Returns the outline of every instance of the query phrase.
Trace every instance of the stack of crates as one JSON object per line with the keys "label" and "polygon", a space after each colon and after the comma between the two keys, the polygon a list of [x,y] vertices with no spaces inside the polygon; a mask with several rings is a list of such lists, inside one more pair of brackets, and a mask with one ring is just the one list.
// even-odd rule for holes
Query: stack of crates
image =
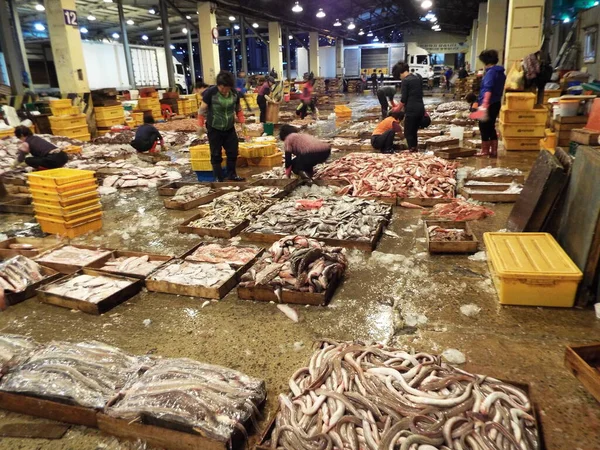
{"label": "stack of crates", "polygon": [[113,126],[122,125],[125,123],[125,113],[123,108],[120,104],[116,106],[94,107],[94,111],[96,119],[96,124],[98,128],[98,135],[108,134]]}
{"label": "stack of crates", "polygon": [[[248,106],[252,109],[258,109],[257,98],[258,94],[256,93],[247,93],[245,96],[246,101],[248,102]],[[242,100],[242,107],[245,107],[245,104]]]}
{"label": "stack of crates", "polygon": [[504,146],[507,151],[520,150],[530,150],[539,151],[540,143],[540,139],[544,138],[547,118],[547,110],[542,107],[535,108],[536,94],[528,92],[511,92],[505,94],[506,105],[502,107],[500,115],[500,130],[502,135]]}
{"label": "stack of crates", "polygon": [[86,114],[77,114],[57,116],[50,116],[49,118],[52,134],[82,141],[90,141],[91,137],[87,122]]}
{"label": "stack of crates", "polygon": [[344,105],[336,105],[334,109],[336,117],[336,120],[340,121],[341,120],[350,120],[352,115],[352,110],[348,107]]}
{"label": "stack of crates", "polygon": [[94,171],[62,168],[36,172],[28,173],[28,182],[33,201],[36,219],[45,233],[56,234],[72,238],[102,228],[102,210]]}
{"label": "stack of crates", "polygon": [[12,126],[11,128],[1,129],[0,130],[0,139],[2,139],[6,137],[9,137],[14,136],[14,129]]}
{"label": "stack of crates", "polygon": [[[208,172],[212,173],[212,168],[210,152],[210,148],[208,144],[199,145],[190,147],[190,158],[192,169],[197,172]],[[226,161],[225,162],[226,155],[224,150],[222,150],[222,156],[223,158],[222,167],[225,167]]]}
{"label": "stack of crates", "polygon": [[150,97],[143,98],[139,98],[138,101],[137,110],[151,110],[153,118],[156,120],[162,119],[162,114],[160,102],[158,98]]}
{"label": "stack of crates", "polygon": [[53,116],[61,116],[77,114],[81,113],[79,106],[72,106],[72,99],[62,99],[58,100],[50,100],[50,108]]}

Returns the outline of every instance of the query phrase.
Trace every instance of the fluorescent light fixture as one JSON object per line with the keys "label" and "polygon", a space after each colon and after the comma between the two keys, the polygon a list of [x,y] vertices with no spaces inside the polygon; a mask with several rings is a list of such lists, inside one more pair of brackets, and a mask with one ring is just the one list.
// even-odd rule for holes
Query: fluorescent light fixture
{"label": "fluorescent light fixture", "polygon": [[189,15],[187,15],[185,16],[187,20],[191,20],[192,17]]}
{"label": "fluorescent light fixture", "polygon": [[35,23],[34,26],[35,30],[39,31],[43,31],[45,30],[45,26],[43,24],[39,23]]}
{"label": "fluorescent light fixture", "polygon": [[350,30],[354,30],[356,28],[356,24],[355,26],[354,22],[351,22],[348,26],[347,28]]}
{"label": "fluorescent light fixture", "polygon": [[148,11],[149,13],[154,15],[155,13],[156,15],[156,9],[153,7],[151,7]]}
{"label": "fluorescent light fixture", "polygon": [[236,19],[235,16],[229,16],[228,20],[233,22],[237,20]]}
{"label": "fluorescent light fixture", "polygon": [[45,9],[44,5],[40,2],[39,2],[35,5],[35,9],[38,11],[45,11]]}
{"label": "fluorescent light fixture", "polygon": [[130,19],[125,22],[129,25],[134,25],[134,21],[131,19]]}
{"label": "fluorescent light fixture", "polygon": [[433,4],[431,0],[425,0],[421,3],[421,7],[424,9],[429,9],[431,8]]}
{"label": "fluorescent light fixture", "polygon": [[96,17],[90,14],[90,15],[87,16],[87,20],[91,21],[95,21],[96,19]]}
{"label": "fluorescent light fixture", "polygon": [[379,40],[377,36],[375,36],[373,40],[373,42],[379,42]]}
{"label": "fluorescent light fixture", "polygon": [[336,20],[333,25],[336,27],[342,26],[342,24],[339,19],[336,19]]}
{"label": "fluorescent light fixture", "polygon": [[257,28],[259,27],[259,24],[255,22],[252,24],[252,27],[256,29]]}
{"label": "fluorescent light fixture", "polygon": [[182,30],[183,35],[184,34],[187,34],[188,33],[188,29],[184,27]]}
{"label": "fluorescent light fixture", "polygon": [[365,33],[361,28],[360,31],[358,33],[359,36],[363,36]]}
{"label": "fluorescent light fixture", "polygon": [[113,39],[119,39],[119,37],[120,37],[118,33],[115,32],[111,35]]}
{"label": "fluorescent light fixture", "polygon": [[158,26],[157,29],[158,31],[162,31],[164,29],[160,26]]}
{"label": "fluorescent light fixture", "polygon": [[303,11],[303,10],[302,6],[300,6],[298,1],[296,1],[294,7],[293,5],[292,11],[295,13],[299,13]]}
{"label": "fluorescent light fixture", "polygon": [[324,12],[322,8],[319,8],[318,12],[316,13],[316,17],[318,18],[322,18],[326,17],[326,13]]}
{"label": "fluorescent light fixture", "polygon": [[236,30],[239,30],[240,28],[241,27],[237,24],[235,24],[233,28]]}
{"label": "fluorescent light fixture", "polygon": [[427,20],[431,20],[434,16],[435,18],[435,13],[434,15],[431,11],[429,12],[425,15],[425,17]]}
{"label": "fluorescent light fixture", "polygon": [[571,21],[572,20],[568,17],[566,17],[563,19],[563,23],[570,23]]}
{"label": "fluorescent light fixture", "polygon": [[142,40],[146,41],[150,38],[146,35],[142,35],[141,38]]}
{"label": "fluorescent light fixture", "polygon": [[172,50],[176,49],[175,48],[175,47],[172,43],[170,46],[171,51]]}
{"label": "fluorescent light fixture", "polygon": [[369,31],[367,35],[369,37],[373,37],[373,32],[371,31]]}
{"label": "fluorescent light fixture", "polygon": [[85,27],[81,27],[80,29],[80,33],[85,34],[89,33],[88,32],[88,29]]}

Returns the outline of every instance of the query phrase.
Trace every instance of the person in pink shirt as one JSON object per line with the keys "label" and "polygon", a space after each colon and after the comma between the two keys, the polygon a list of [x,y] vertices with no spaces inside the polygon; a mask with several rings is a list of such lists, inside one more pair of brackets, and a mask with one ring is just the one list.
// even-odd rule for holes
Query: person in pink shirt
{"label": "person in pink shirt", "polygon": [[303,179],[308,180],[312,179],[315,165],[325,162],[331,154],[331,145],[316,138],[310,135],[300,133],[296,127],[289,125],[283,125],[280,130],[280,139],[284,142],[285,162],[286,176],[290,178],[292,171]]}
{"label": "person in pink shirt", "polygon": [[312,113],[316,113],[316,109],[315,104],[313,97],[313,92],[315,79],[310,77],[306,84],[305,82],[304,88],[300,96],[301,103],[295,113],[300,116],[301,120],[305,118],[308,112],[309,107]]}

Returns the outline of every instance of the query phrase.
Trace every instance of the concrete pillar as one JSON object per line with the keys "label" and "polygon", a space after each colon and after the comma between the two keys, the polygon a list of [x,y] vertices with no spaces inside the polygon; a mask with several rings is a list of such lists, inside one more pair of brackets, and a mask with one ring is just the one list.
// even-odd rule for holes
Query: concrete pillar
{"label": "concrete pillar", "polygon": [[195,74],[195,65],[193,48],[192,39],[192,27],[188,25],[187,43],[188,49],[189,62],[190,76],[190,93],[193,88],[195,84],[196,75]]}
{"label": "concrete pillar", "polygon": [[475,19],[473,22],[473,26],[471,32],[470,38],[471,42],[470,50],[468,58],[468,61],[470,65],[470,70],[475,70],[476,53],[477,47],[476,48],[477,43],[477,39],[478,21]]}
{"label": "concrete pillar", "polygon": [[13,94],[18,95],[23,94],[24,90],[22,82],[22,62],[18,51],[18,47],[11,20],[11,15],[8,2],[5,0],[0,0],[0,43],[1,47],[7,67],[9,82]]}
{"label": "concrete pillar", "polygon": [[242,55],[242,69],[247,75],[248,67],[247,51],[246,32],[246,23],[243,15],[240,19],[240,36],[241,40],[240,43],[240,48]]}
{"label": "concrete pillar", "polygon": [[80,93],[89,92],[89,87],[84,59],[79,27],[65,24],[64,10],[76,11],[75,0],[45,0],[45,4],[49,35],[59,86],[61,93]]}
{"label": "concrete pillar", "polygon": [[283,66],[282,43],[282,32],[280,23],[276,22],[268,22],[269,42],[269,60],[270,64],[269,71],[274,68],[280,80],[283,79]]}
{"label": "concrete pillar", "polygon": [[291,81],[291,45],[290,32],[289,28],[286,28],[285,32],[286,52],[286,78]]}
{"label": "concrete pillar", "polygon": [[319,32],[309,32],[309,72],[313,73],[315,77],[320,77],[319,54]]}
{"label": "concrete pillar", "polygon": [[171,46],[170,33],[170,27],[168,15],[168,4],[166,0],[160,0],[160,5],[159,5],[161,21],[161,26],[163,29],[163,41],[164,45],[167,68],[168,83],[170,88],[176,88],[175,73],[172,51],[170,47]]}
{"label": "concrete pillar", "polygon": [[123,0],[118,0],[118,9],[119,21],[121,33],[121,40],[123,44],[127,71],[129,84],[131,89],[135,89],[135,79],[132,61],[131,52],[128,40],[127,29],[127,25],[126,25],[123,7]]}
{"label": "concrete pillar", "polygon": [[544,23],[544,14],[545,0],[509,0],[508,15],[504,60],[505,67],[510,68],[514,62],[523,58],[529,54],[533,53],[539,50],[541,45],[543,35]]}
{"label": "concrete pillar", "polygon": [[345,75],[344,64],[344,43],[343,38],[338,38],[336,41],[336,77],[342,77]]}
{"label": "concrete pillar", "polygon": [[501,61],[503,61],[504,49],[506,37],[506,27],[508,0],[495,0],[487,2],[487,19],[485,35],[485,43],[484,47],[488,49],[493,49],[497,50]]}
{"label": "concrete pillar", "polygon": [[212,31],[217,27],[216,15],[211,3],[207,2],[198,2],[197,8],[198,12],[198,24],[200,32],[199,41],[200,41],[201,55],[204,83],[211,85],[216,83],[216,77],[220,70],[220,61],[218,47],[218,41],[213,41]]}
{"label": "concrete pillar", "polygon": [[19,45],[19,49],[21,54],[21,58],[23,66],[23,71],[25,72],[27,80],[29,84],[29,90],[33,92],[33,82],[31,77],[31,73],[27,57],[26,49],[24,41],[21,27],[20,18],[15,4],[14,2],[10,5],[12,14],[14,27],[14,31]]}
{"label": "concrete pillar", "polygon": [[484,68],[483,63],[481,63],[478,58],[479,54],[485,49],[485,36],[487,25],[487,3],[479,3],[478,27],[477,31],[476,54],[476,59],[475,68],[480,69]]}

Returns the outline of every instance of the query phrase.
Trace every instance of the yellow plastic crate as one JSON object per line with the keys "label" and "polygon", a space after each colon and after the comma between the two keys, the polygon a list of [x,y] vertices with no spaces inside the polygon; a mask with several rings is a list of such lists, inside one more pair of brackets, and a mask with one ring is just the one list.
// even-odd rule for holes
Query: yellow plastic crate
{"label": "yellow plastic crate", "polygon": [[14,136],[14,128],[8,128],[10,129],[0,130],[0,139],[5,137],[9,137]]}
{"label": "yellow plastic crate", "polygon": [[[213,170],[212,165],[210,159],[210,157],[206,158],[190,159],[193,172],[194,171],[211,171]],[[226,160],[224,157],[221,166],[222,164],[222,168],[226,166]]]}
{"label": "yellow plastic crate", "polygon": [[530,123],[526,123],[508,124],[501,121],[500,124],[500,130],[503,137],[513,138],[536,138],[538,139],[544,137],[546,126],[545,122],[540,124]]}
{"label": "yellow plastic crate", "polygon": [[65,185],[80,182],[86,182],[91,181],[95,184],[95,173],[94,171],[63,168],[55,169],[30,173],[28,175],[28,180],[30,184],[53,187]]}
{"label": "yellow plastic crate", "polygon": [[347,106],[345,105],[336,105],[334,109],[336,115],[342,114],[343,115],[350,115],[352,114],[352,110]]}
{"label": "yellow plastic crate", "polygon": [[505,94],[507,108],[511,110],[530,110],[534,109],[536,99],[536,95],[534,93],[526,92],[510,92]]}
{"label": "yellow plastic crate", "polygon": [[117,106],[103,107],[94,107],[94,113],[97,119],[103,120],[117,118],[124,116],[124,110],[122,106],[118,105]]}
{"label": "yellow plastic crate", "polygon": [[82,195],[98,195],[97,186],[95,183],[89,185],[81,186],[81,183],[75,183],[78,187],[60,192],[53,190],[47,186],[34,186],[30,185],[30,191],[34,202],[43,201],[63,202],[68,203],[80,200]]}
{"label": "yellow plastic crate", "polygon": [[500,114],[500,121],[506,124],[540,124],[545,125],[548,117],[548,111],[543,107],[537,107],[529,111],[517,110],[509,110],[506,106],[502,106]]}
{"label": "yellow plastic crate", "polygon": [[578,285],[584,275],[549,233],[484,233],[484,240],[488,254],[488,262],[501,304],[512,305],[563,307],[573,307]]}
{"label": "yellow plastic crate", "polygon": [[51,108],[64,108],[71,107],[72,105],[72,100],[70,99],[58,99],[56,100],[50,100],[49,104]]}
{"label": "yellow plastic crate", "polygon": [[91,220],[78,220],[67,224],[51,220],[43,219],[37,219],[44,233],[56,234],[70,238],[74,238],[92,231],[96,231],[102,229],[102,213],[93,216],[95,217]]}
{"label": "yellow plastic crate", "polygon": [[503,137],[503,145],[507,151],[539,151],[539,137],[527,138],[509,138]]}
{"label": "yellow plastic crate", "polygon": [[74,115],[82,113],[79,106],[68,106],[70,107],[51,108],[52,114],[55,116],[70,115]]}
{"label": "yellow plastic crate", "polygon": [[193,146],[189,148],[190,154],[190,158],[193,159],[202,159],[209,158],[210,156],[210,148],[208,144],[205,144],[201,145]]}
{"label": "yellow plastic crate", "polygon": [[58,128],[52,127],[52,131],[54,135],[67,137],[72,138],[86,134],[89,134],[89,130],[87,124],[81,125],[73,127],[63,128]]}
{"label": "yellow plastic crate", "polygon": [[55,127],[60,128],[66,128],[78,126],[87,125],[87,119],[85,114],[74,114],[76,115],[64,116],[49,116],[50,125],[53,129]]}
{"label": "yellow plastic crate", "polygon": [[160,108],[160,103],[158,99],[156,98],[142,98],[138,99],[138,108],[145,109],[152,109],[157,107]]}
{"label": "yellow plastic crate", "polygon": [[143,123],[144,112],[132,112],[131,115],[135,121],[136,123],[141,124]]}
{"label": "yellow plastic crate", "polygon": [[100,202],[99,198],[93,198],[83,202],[77,203],[72,204],[67,206],[53,205],[49,205],[35,201],[33,202],[34,208],[36,213],[55,215],[66,215],[71,214],[79,210],[100,206]]}
{"label": "yellow plastic crate", "polygon": [[68,213],[59,211],[55,211],[54,213],[43,212],[39,212],[35,209],[36,218],[40,219],[49,220],[61,220],[65,222],[72,222],[102,211],[102,206],[98,202],[90,207],[73,211]]}
{"label": "yellow plastic crate", "polygon": [[125,121],[125,117],[123,114],[122,116],[114,118],[108,119],[97,119],[96,122],[97,127],[110,127],[118,125],[122,125]]}
{"label": "yellow plastic crate", "polygon": [[283,152],[278,152],[272,155],[259,158],[251,158],[247,159],[248,164],[249,166],[268,167],[272,167],[281,166],[283,163]]}
{"label": "yellow plastic crate", "polygon": [[89,133],[84,133],[86,134],[76,135],[71,137],[71,139],[72,139],[84,142],[89,142],[91,139],[91,134]]}
{"label": "yellow plastic crate", "polygon": [[46,206],[67,208],[71,206],[78,206],[93,200],[100,201],[99,193],[94,189],[93,191],[84,192],[84,193],[69,197],[55,196],[52,197],[40,195],[33,195],[33,200],[34,204],[44,207]]}

